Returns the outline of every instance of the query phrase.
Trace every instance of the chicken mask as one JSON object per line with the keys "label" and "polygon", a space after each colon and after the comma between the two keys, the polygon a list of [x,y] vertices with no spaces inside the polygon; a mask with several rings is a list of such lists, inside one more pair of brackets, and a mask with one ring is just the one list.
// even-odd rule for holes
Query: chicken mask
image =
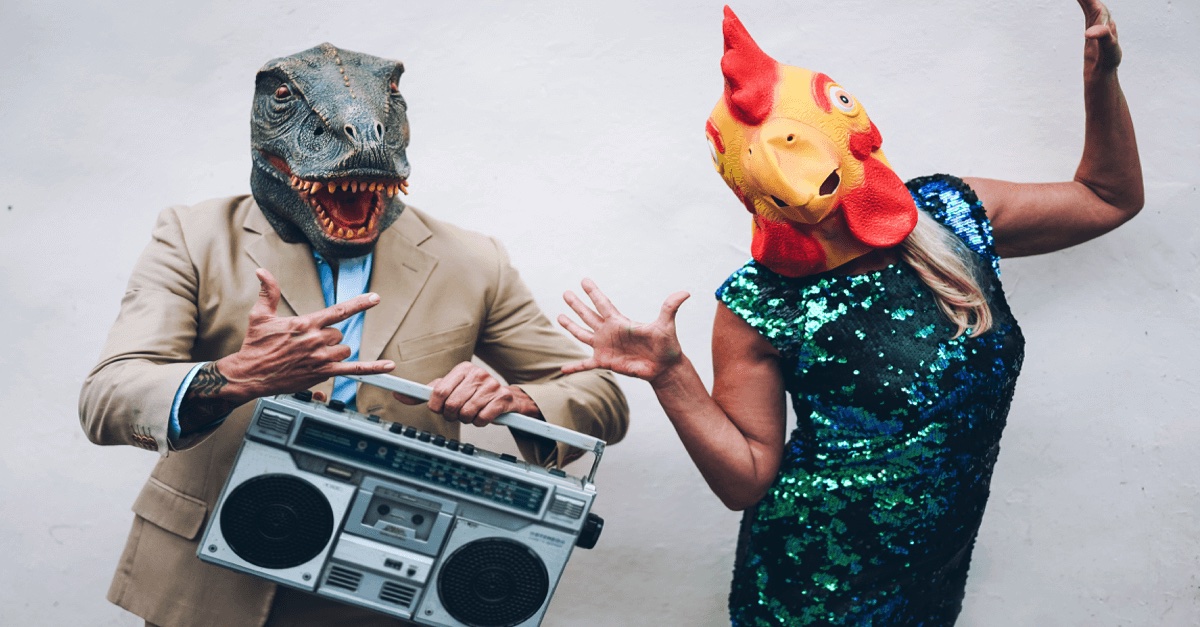
{"label": "chicken mask", "polygon": [[716,169],[753,217],[751,250],[753,258],[778,274],[794,277],[816,274],[839,266],[874,250],[896,246],[908,236],[918,220],[915,202],[880,150],[881,135],[859,102],[828,75],[778,63],[760,49],[731,9],[724,7],[724,53],[720,64],[725,81],[724,93],[707,122],[706,131]]}

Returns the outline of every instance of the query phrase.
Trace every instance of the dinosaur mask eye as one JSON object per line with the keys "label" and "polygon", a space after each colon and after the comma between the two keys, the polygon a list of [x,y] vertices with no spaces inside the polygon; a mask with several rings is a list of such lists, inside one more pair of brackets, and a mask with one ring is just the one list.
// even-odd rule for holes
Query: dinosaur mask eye
{"label": "dinosaur mask eye", "polygon": [[283,100],[289,98],[291,95],[291,91],[287,84],[283,84],[276,89],[274,93],[274,97],[278,100]]}
{"label": "dinosaur mask eye", "polygon": [[829,99],[832,104],[840,110],[847,113],[853,112],[857,104],[854,98],[845,90],[841,87],[836,85],[831,85],[828,90]]}

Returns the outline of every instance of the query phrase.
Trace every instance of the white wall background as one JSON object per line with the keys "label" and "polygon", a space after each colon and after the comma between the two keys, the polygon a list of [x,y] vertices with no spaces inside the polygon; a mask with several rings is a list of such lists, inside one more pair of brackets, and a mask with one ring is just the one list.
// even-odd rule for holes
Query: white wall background
{"label": "white wall background", "polygon": [[[746,213],[711,169],[702,128],[721,91],[720,1],[567,3],[227,1],[109,3],[3,0],[0,9],[0,381],[5,429],[0,456],[0,625],[141,625],[102,598],[131,518],[129,507],[155,458],[144,450],[91,446],[77,425],[77,391],[114,318],[128,273],[162,206],[248,192],[248,120],[254,73],[265,60],[325,42],[407,62],[401,87],[412,108],[413,205],[463,225],[500,236],[547,311],[564,311],[557,295],[591,275],[634,317],[652,317],[665,294],[684,288],[696,295],[680,314],[682,342],[706,374],[713,289],[749,255]],[[1121,76],[1136,122],[1148,186],[1143,215],[1113,234],[1064,253],[1004,263],[1006,289],[1028,338],[1028,349],[969,583],[962,625],[1200,625],[1200,497],[1198,493],[1200,301],[1200,72],[1200,0],[1112,0],[1127,53]],[[1072,0],[1015,0],[1007,2],[741,1],[735,8],[765,50],[780,60],[827,71],[861,98],[884,133],[886,153],[905,177],[943,171],[1024,181],[1063,180],[1072,176],[1082,146],[1081,12]],[[737,520],[706,489],[644,383],[626,381],[634,422],[627,440],[611,449],[601,470],[599,512],[609,522],[599,548],[573,557],[548,618],[547,625],[722,625]]]}

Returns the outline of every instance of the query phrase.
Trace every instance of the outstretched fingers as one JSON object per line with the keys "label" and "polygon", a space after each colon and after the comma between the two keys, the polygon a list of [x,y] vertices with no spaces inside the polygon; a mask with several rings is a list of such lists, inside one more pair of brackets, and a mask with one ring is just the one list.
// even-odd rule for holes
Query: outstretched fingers
{"label": "outstretched fingers", "polygon": [[302,316],[310,323],[319,328],[329,326],[347,319],[378,304],[380,300],[379,294],[367,293],[318,311]]}
{"label": "outstretched fingers", "polygon": [[557,318],[558,323],[572,335],[581,342],[587,345],[593,346],[594,334],[580,326],[564,314],[559,314]]}
{"label": "outstretched fingers", "polygon": [[608,298],[591,279],[585,278],[581,283],[583,289],[595,306],[597,311],[602,317],[606,318],[614,316],[621,316],[621,314],[611,302]]}
{"label": "outstretched fingers", "polygon": [[582,322],[592,329],[597,329],[602,325],[603,321],[601,317],[583,302],[581,298],[572,291],[569,290],[563,293],[563,299],[574,312],[578,315]]}
{"label": "outstretched fingers", "polygon": [[662,324],[673,324],[678,311],[684,302],[690,297],[690,293],[684,291],[680,291],[672,294],[665,300],[661,308],[657,323]]}

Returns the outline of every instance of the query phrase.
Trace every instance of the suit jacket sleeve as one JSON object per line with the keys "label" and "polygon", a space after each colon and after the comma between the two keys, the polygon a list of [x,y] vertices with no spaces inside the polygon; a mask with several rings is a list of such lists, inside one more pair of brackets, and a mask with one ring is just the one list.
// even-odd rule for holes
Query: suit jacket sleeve
{"label": "suit jacket sleeve", "polygon": [[[122,301],[118,318],[111,329],[100,359],[83,383],[79,404],[82,427],[90,440],[98,444],[129,444],[156,451],[165,456],[172,446],[168,444],[168,423],[175,394],[188,372],[198,363],[190,358],[196,332],[198,315],[196,301],[198,277],[181,230],[178,208],[165,209],[159,216],[150,242],[136,264]],[[205,433],[181,438],[173,444],[175,448],[184,449],[199,443]]]}
{"label": "suit jacket sleeve", "polygon": [[[494,293],[487,306],[486,319],[476,351],[477,356],[503,376],[509,383],[520,388],[534,400],[546,421],[597,437],[611,444],[623,439],[628,426],[628,405],[612,374],[607,371],[590,371],[566,375],[561,372],[561,365],[588,357],[583,349],[553,325],[536,304],[531,293],[511,264],[502,244],[492,239],[498,255]],[[513,433],[525,458],[542,465],[561,466],[582,455],[582,451],[541,439]]]}

